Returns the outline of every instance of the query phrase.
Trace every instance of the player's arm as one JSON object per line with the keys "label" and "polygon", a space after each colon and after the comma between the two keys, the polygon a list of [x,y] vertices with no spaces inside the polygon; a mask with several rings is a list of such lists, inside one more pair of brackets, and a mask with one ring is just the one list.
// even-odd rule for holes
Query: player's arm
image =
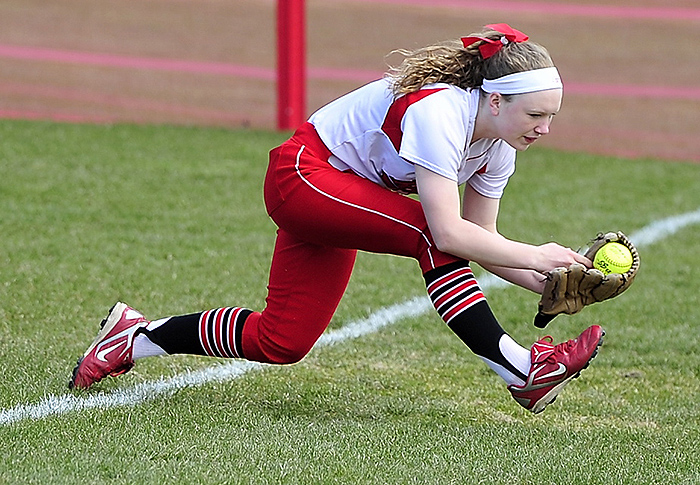
{"label": "player's arm", "polygon": [[528,269],[544,273],[558,266],[566,266],[578,261],[586,264],[587,259],[567,248],[551,243],[540,246],[535,246],[510,240],[499,235],[495,230],[495,222],[498,211],[498,202],[492,202],[472,191],[474,195],[468,195],[467,202],[474,205],[463,213],[459,190],[456,182],[416,165],[416,177],[419,195],[428,224],[438,249],[461,258],[477,262],[483,266]]}
{"label": "player's arm", "polygon": [[[467,183],[464,193],[462,208],[464,219],[479,225],[499,237],[503,237],[497,232],[497,221],[500,203],[500,199],[491,198],[485,197],[477,192]],[[537,271],[530,269],[523,269],[480,263],[485,269],[510,282],[540,294],[544,287],[545,277]]]}

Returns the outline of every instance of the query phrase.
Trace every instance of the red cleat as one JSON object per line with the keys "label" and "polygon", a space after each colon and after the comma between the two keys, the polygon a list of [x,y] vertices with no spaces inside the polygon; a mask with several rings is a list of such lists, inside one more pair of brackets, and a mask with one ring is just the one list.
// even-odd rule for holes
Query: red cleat
{"label": "red cleat", "polygon": [[587,367],[596,354],[604,336],[605,332],[599,325],[593,325],[585,330],[577,338],[553,346],[551,336],[544,337],[533,344],[531,348],[531,367],[526,383],[522,386],[512,385],[508,387],[514,399],[524,407],[534,413],[538,413],[544,410],[547,405],[552,403],[565,386],[573,379],[579,376],[581,370]]}
{"label": "red cleat", "polygon": [[70,389],[76,388],[87,389],[93,384],[110,375],[115,376],[126,373],[133,367],[134,363],[132,356],[134,337],[138,329],[144,327],[150,323],[142,314],[122,303],[118,302],[113,306],[108,315],[101,323],[101,330],[83,356],[79,358],[73,372],[69,385]]}

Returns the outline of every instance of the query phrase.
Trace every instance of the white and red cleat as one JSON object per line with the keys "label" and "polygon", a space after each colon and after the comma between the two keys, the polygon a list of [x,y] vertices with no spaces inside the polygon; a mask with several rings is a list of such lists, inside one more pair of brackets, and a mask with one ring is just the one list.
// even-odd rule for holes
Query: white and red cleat
{"label": "white and red cleat", "polygon": [[93,384],[108,376],[116,376],[126,373],[133,367],[134,363],[132,355],[134,339],[136,331],[150,323],[142,314],[123,303],[119,302],[113,306],[108,315],[101,323],[101,330],[83,356],[79,358],[69,383],[69,389],[77,388],[86,389]]}
{"label": "white and red cleat", "polygon": [[553,346],[551,336],[544,337],[533,344],[531,348],[531,366],[526,383],[522,386],[512,385],[508,387],[514,399],[524,407],[534,413],[542,412],[548,404],[552,403],[565,386],[573,379],[579,376],[581,370],[587,367],[596,354],[604,336],[605,332],[599,325],[593,325],[585,330],[577,338]]}

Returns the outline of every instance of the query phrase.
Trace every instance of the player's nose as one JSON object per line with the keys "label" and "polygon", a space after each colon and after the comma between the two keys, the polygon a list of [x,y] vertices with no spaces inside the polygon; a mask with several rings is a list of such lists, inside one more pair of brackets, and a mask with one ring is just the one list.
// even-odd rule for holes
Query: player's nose
{"label": "player's nose", "polygon": [[535,127],[536,134],[537,133],[541,135],[544,135],[549,133],[550,129],[551,120],[547,120],[540,123]]}

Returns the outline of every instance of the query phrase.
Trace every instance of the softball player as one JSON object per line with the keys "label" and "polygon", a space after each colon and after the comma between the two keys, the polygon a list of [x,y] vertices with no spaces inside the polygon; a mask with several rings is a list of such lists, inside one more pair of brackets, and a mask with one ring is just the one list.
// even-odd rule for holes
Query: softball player
{"label": "softball player", "polygon": [[[498,234],[496,225],[500,198],[514,169],[516,154],[547,134],[553,117],[560,109],[563,85],[547,51],[507,24],[496,24],[461,40],[404,53],[404,62],[382,79],[361,87],[321,108],[285,143],[271,151],[264,189],[267,211],[278,227],[265,308],[260,312],[238,307],[228,307],[152,321],[123,303],[116,303],[103,323],[101,332],[78,362],[68,385],[86,389],[106,376],[126,373],[140,357],[180,353],[244,359],[275,364],[295,363],[305,356],[327,327],[346,288],[358,250],[406,256],[417,260],[433,305],[446,324],[503,379],[516,401],[531,412],[541,412],[596,354],[604,333],[598,325],[587,328],[578,338],[554,346],[547,336],[526,349],[515,342],[498,324],[470,268],[469,260],[520,286],[541,294],[547,271],[578,262],[590,267],[592,262],[572,250],[553,243],[536,246],[510,240]],[[405,194],[418,194],[418,200]]]}

